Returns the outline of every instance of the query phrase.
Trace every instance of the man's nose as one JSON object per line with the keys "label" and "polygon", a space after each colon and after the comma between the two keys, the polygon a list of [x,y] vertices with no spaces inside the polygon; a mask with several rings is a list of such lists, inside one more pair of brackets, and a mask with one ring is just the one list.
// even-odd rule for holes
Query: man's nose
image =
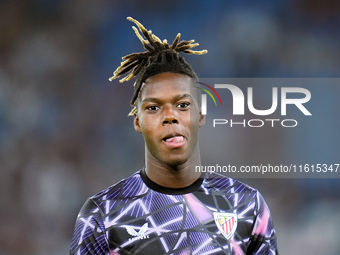
{"label": "man's nose", "polygon": [[164,114],[163,123],[163,125],[168,124],[178,124],[179,122],[176,116],[175,115],[174,111],[169,107],[166,107]]}

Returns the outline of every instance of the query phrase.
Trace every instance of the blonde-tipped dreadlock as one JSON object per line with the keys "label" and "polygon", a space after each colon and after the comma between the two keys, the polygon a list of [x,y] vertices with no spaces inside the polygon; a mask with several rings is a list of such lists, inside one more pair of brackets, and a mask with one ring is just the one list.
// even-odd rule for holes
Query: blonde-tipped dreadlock
{"label": "blonde-tipped dreadlock", "polygon": [[179,32],[171,45],[168,44],[165,38],[162,42],[156,35],[152,34],[152,30],[146,30],[143,25],[136,20],[130,17],[126,19],[135,23],[139,30],[133,26],[133,29],[146,50],[145,52],[133,53],[122,57],[123,61],[119,67],[114,71],[113,75],[109,80],[111,81],[125,74],[130,73],[120,80],[120,82],[127,81],[134,77],[139,76],[134,85],[135,88],[133,97],[130,103],[134,107],[130,113],[130,116],[135,114],[137,109],[136,110],[135,102],[138,97],[140,91],[143,83],[148,77],[164,72],[172,72],[185,74],[196,79],[196,75],[192,68],[179,54],[181,52],[188,54],[195,54],[199,55],[207,53],[207,50],[195,51],[190,49],[197,46],[200,44],[194,42],[194,40],[179,42],[181,34]]}

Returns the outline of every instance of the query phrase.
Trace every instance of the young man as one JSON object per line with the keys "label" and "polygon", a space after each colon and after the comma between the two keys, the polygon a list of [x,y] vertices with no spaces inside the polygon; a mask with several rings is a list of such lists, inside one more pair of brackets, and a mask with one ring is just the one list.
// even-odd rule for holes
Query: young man
{"label": "young man", "polygon": [[182,254],[232,254],[236,255],[265,254],[277,254],[275,231],[273,227],[269,209],[258,191],[238,181],[213,173],[201,174],[190,169],[201,165],[198,141],[198,130],[205,122],[204,116],[200,114],[200,93],[197,87],[197,77],[189,64],[178,53],[203,54],[207,51],[192,51],[191,48],[197,46],[193,41],[179,41],[179,34],[171,46],[154,35],[135,20],[127,18],[136,23],[144,38],[134,29],[147,51],[140,53],[134,53],[122,58],[126,59],[115,72],[111,80],[130,72],[122,81],[129,80],[136,75],[135,92],[131,103],[134,107],[130,114],[134,116],[134,129],[143,135],[145,142],[145,167],[131,176],[88,199],[78,216],[71,246],[71,254]]}

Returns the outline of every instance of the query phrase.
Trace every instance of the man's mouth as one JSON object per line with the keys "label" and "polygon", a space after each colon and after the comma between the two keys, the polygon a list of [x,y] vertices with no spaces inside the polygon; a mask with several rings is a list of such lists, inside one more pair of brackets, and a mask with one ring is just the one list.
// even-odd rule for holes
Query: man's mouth
{"label": "man's mouth", "polygon": [[171,147],[175,148],[179,147],[183,145],[185,141],[185,138],[184,137],[180,135],[175,135],[177,136],[173,136],[162,139],[165,144]]}

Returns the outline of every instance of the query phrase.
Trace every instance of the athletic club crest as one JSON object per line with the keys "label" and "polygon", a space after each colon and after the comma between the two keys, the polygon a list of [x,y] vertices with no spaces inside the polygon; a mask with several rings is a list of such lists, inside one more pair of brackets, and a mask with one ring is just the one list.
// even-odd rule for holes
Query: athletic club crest
{"label": "athletic club crest", "polygon": [[228,239],[235,233],[237,226],[237,214],[233,213],[225,213],[213,212],[215,222],[218,228],[225,238]]}

